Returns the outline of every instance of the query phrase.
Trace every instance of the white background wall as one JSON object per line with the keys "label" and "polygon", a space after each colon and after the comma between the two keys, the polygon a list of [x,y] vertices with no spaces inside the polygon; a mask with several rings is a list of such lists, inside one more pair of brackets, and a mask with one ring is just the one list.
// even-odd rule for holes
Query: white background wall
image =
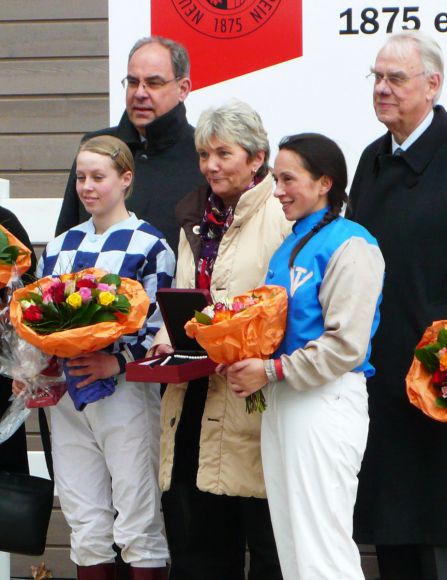
{"label": "white background wall", "polygon": [[[200,113],[206,107],[220,104],[233,97],[247,101],[259,112],[268,131],[273,153],[282,135],[306,131],[321,132],[335,139],[345,152],[351,179],[359,157],[366,145],[385,131],[375,118],[372,106],[372,83],[364,78],[386,38],[386,28],[392,14],[382,12],[383,8],[394,7],[400,9],[394,21],[393,32],[402,31],[404,8],[418,7],[418,12],[407,12],[417,16],[421,22],[421,30],[435,38],[441,45],[447,56],[447,32],[437,32],[434,23],[436,15],[447,10],[447,4],[440,0],[384,0],[303,0],[303,57],[193,92],[186,102],[190,123],[195,124]],[[128,51],[137,39],[150,34],[150,0],[109,0],[109,19],[111,122],[116,124],[124,109],[124,92],[119,81],[126,73]],[[371,35],[360,32],[361,12],[366,8],[375,8],[379,13],[378,20],[379,30]],[[339,15],[352,8],[353,28],[358,29],[358,34],[340,34],[340,30],[346,29],[347,18]],[[447,101],[444,95],[439,102],[444,105]],[[447,30],[447,13],[443,27]],[[413,27],[411,20],[406,25]]]}

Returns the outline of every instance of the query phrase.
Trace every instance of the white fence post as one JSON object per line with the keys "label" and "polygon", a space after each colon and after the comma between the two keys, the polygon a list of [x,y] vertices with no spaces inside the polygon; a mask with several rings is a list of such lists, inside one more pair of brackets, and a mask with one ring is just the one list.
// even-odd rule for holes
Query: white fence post
{"label": "white fence post", "polygon": [[9,180],[4,179],[0,177],[0,199],[9,198],[10,194],[10,185]]}
{"label": "white fence post", "polygon": [[10,580],[10,553],[0,552],[0,580]]}

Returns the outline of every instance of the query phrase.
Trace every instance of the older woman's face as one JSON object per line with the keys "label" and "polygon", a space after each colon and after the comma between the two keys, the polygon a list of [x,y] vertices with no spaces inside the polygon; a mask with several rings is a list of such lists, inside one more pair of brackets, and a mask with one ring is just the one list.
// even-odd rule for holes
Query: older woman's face
{"label": "older woman's face", "polygon": [[228,144],[223,142],[217,138],[213,138],[208,145],[198,149],[200,161],[200,169],[207,180],[213,192],[221,198],[226,205],[231,205],[237,202],[240,196],[249,186],[252,183],[254,175],[262,164],[264,159],[264,152],[260,152],[251,159],[248,154],[240,145],[234,144]]}

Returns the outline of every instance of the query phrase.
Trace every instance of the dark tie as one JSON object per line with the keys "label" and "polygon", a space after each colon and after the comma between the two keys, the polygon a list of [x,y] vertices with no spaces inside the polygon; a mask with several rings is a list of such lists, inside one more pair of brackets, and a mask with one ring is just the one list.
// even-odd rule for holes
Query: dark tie
{"label": "dark tie", "polygon": [[396,148],[396,149],[393,154],[395,156],[401,156],[404,152],[405,151],[401,148],[400,147]]}

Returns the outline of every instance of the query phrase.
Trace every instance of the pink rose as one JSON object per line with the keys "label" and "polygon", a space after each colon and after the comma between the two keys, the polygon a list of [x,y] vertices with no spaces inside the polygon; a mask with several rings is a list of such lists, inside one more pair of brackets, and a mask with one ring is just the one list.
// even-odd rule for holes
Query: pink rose
{"label": "pink rose", "polygon": [[114,285],[112,285],[112,286],[105,283],[98,283],[97,288],[97,289],[101,291],[110,292],[114,290]]}
{"label": "pink rose", "polygon": [[80,287],[79,289],[79,293],[81,297],[83,302],[87,302],[91,300],[92,296],[92,293],[90,288],[88,287]]}

